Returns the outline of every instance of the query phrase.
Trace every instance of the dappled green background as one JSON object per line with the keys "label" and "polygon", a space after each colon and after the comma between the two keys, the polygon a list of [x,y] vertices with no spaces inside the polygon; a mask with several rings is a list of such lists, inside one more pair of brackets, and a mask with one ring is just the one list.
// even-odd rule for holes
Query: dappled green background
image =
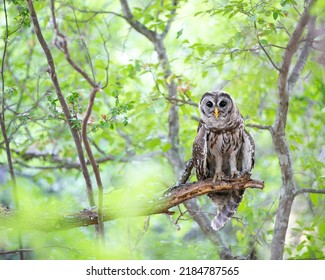
{"label": "dappled green background", "polygon": [[[178,179],[165,155],[171,146],[168,142],[168,110],[170,106],[164,76],[151,42],[131,28],[127,22],[115,13],[122,14],[120,1],[56,1],[58,23],[62,32],[67,35],[72,58],[104,85],[108,76],[108,86],[96,96],[89,132],[94,154],[97,159],[110,155],[111,159],[99,164],[106,193],[136,188],[159,193],[176,183]],[[164,42],[170,62],[171,69],[179,90],[180,140],[180,152],[184,162],[191,157],[191,147],[196,134],[198,111],[195,105],[205,91],[222,88],[233,96],[247,124],[272,125],[275,117],[277,97],[277,80],[278,74],[258,44],[256,34],[276,64],[280,65],[285,46],[302,10],[302,1],[190,1],[179,1],[176,17]],[[67,167],[77,162],[76,150],[47,72],[48,66],[42,50],[30,25],[24,1],[7,1],[10,36],[4,70],[7,133],[10,137],[15,171],[17,175],[21,209],[41,214],[53,210],[63,214],[78,211],[88,206],[84,180],[79,169]],[[95,247],[93,227],[78,228],[59,232],[23,231],[24,247],[34,249],[25,255],[31,259],[219,259],[218,250],[200,230],[188,213],[175,223],[180,214],[176,207],[173,219],[166,215],[121,219],[105,223],[107,245],[99,251]],[[324,189],[325,131],[325,99],[324,66],[317,51],[312,52],[291,97],[286,134],[289,141],[293,159],[295,176],[299,187]],[[264,191],[251,189],[247,191],[236,217],[221,230],[221,234],[236,256],[244,258],[253,253],[257,259],[268,259],[281,183],[281,174],[269,131],[246,127],[256,141],[256,163],[252,177],[266,181]],[[304,194],[297,197],[294,203],[286,239],[285,258],[308,259],[324,259],[325,243],[324,196],[319,194]],[[44,36],[51,48],[63,93],[67,99],[77,128],[87,107],[90,87],[71,67],[53,44],[54,33],[48,1],[34,2]],[[170,14],[171,1],[129,1],[135,18],[151,29],[162,30]],[[0,204],[14,207],[4,145],[1,137],[0,142]],[[17,249],[17,231],[0,228],[0,252]],[[317,23],[325,22],[324,3],[318,2],[313,10],[318,16]],[[203,211],[212,216],[215,210],[204,196],[199,199]],[[1,34],[5,32],[4,11],[1,7]],[[0,255],[0,259],[19,258],[16,254]]]}

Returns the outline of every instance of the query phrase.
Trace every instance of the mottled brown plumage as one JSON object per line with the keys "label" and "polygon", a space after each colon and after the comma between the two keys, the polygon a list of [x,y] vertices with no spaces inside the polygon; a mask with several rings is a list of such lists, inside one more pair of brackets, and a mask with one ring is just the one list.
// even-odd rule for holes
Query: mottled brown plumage
{"label": "mottled brown plumage", "polygon": [[[201,116],[196,138],[193,145],[193,157],[196,170],[197,179],[201,180],[212,177],[214,181],[226,178],[233,178],[249,174],[253,167],[255,147],[253,139],[249,133],[244,130],[244,126],[243,119],[237,107],[229,94],[221,91],[216,92],[208,92],[203,95],[199,105],[199,109]],[[244,190],[220,192],[209,195],[214,205],[218,207],[218,213],[212,221],[211,225],[214,230],[222,228],[225,224],[235,213],[243,197]]]}

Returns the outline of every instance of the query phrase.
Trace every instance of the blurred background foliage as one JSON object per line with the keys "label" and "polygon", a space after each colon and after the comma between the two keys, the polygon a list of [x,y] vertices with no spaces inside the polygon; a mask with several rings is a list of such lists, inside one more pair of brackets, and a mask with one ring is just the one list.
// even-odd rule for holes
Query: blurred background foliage
{"label": "blurred background foliage", "polygon": [[[286,0],[266,1],[184,1],[179,1],[175,17],[164,41],[173,76],[167,78],[175,80],[178,90],[178,100],[168,100],[166,80],[153,47],[149,40],[137,32],[121,17],[122,11],[120,1],[63,1],[56,1],[57,20],[61,31],[67,36],[72,58],[103,86],[108,81],[107,87],[97,94],[89,126],[89,137],[96,159],[104,159],[99,165],[104,184],[104,193],[135,188],[145,191],[159,193],[176,183],[178,179],[165,155],[171,146],[168,140],[168,112],[171,102],[179,103],[180,127],[180,153],[184,162],[191,157],[191,147],[196,134],[199,114],[196,105],[204,92],[222,88],[233,96],[247,124],[272,125],[275,117],[277,97],[277,73],[258,43],[265,47],[276,65],[280,65],[284,48],[303,8],[303,1]],[[78,162],[75,148],[50,79],[46,60],[32,28],[25,2],[17,0],[6,0],[9,28],[8,46],[4,64],[4,97],[6,101],[5,119],[12,152],[22,210],[35,215],[52,211],[64,214],[88,207],[85,184],[80,170],[75,167]],[[218,250],[201,231],[193,219],[186,213],[179,219],[180,211],[186,210],[182,204],[172,218],[162,215],[115,220],[105,223],[106,246],[97,251],[95,243],[93,226],[56,232],[22,231],[24,247],[32,250],[25,255],[29,259],[219,259]],[[292,94],[286,131],[293,158],[295,178],[299,187],[324,189],[325,133],[325,101],[324,62],[321,51],[313,50]],[[253,255],[258,259],[268,259],[281,183],[281,173],[269,131],[246,127],[256,141],[256,163],[252,177],[266,181],[264,190],[248,190],[236,216],[220,232],[235,256],[242,258]],[[325,197],[321,194],[301,194],[294,202],[287,235],[284,258],[301,259],[325,259]],[[64,56],[53,44],[54,33],[48,1],[34,1],[43,34],[51,49],[62,90],[67,101],[76,127],[80,128],[83,115],[87,107],[90,88],[83,78],[70,67]],[[172,1],[129,0],[135,19],[153,30],[162,31],[171,16]],[[12,193],[3,139],[0,137],[0,205],[14,208]],[[0,229],[0,252],[17,249],[17,232],[10,229]],[[324,24],[325,14],[323,1],[318,1],[313,10],[317,18],[317,24]],[[214,211],[206,197],[199,197],[199,201],[203,211],[212,216]],[[2,4],[0,12],[1,34],[5,38],[5,16]],[[18,254],[3,254],[0,259],[18,258]],[[3,51],[4,39],[0,43]]]}

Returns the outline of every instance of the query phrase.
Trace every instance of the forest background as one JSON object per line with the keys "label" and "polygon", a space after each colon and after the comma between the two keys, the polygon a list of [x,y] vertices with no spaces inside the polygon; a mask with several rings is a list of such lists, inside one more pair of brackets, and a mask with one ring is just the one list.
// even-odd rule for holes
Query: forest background
{"label": "forest background", "polygon": [[[139,1],[41,1],[1,0],[1,34],[0,191],[0,259],[325,259],[325,190],[324,181],[325,159],[325,1],[264,0],[202,1],[183,0]],[[206,196],[198,196],[174,207],[167,214],[147,215],[137,212],[139,208],[153,209],[156,197],[177,183],[191,155],[199,117],[197,105],[204,91],[223,89],[233,96],[245,120],[246,128],[254,137],[256,144],[255,166],[251,177],[265,182],[264,190],[248,189],[235,217],[221,231],[215,232],[208,226],[215,211]],[[189,181],[197,181],[193,171]]]}

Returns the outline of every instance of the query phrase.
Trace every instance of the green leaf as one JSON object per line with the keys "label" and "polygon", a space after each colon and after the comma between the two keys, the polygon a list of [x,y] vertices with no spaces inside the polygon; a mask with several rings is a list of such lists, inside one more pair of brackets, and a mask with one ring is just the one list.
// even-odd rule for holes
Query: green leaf
{"label": "green leaf", "polygon": [[267,46],[268,45],[268,41],[265,39],[261,39],[260,42],[263,46]]}
{"label": "green leaf", "polygon": [[299,243],[296,249],[298,253],[300,251],[305,247],[305,242],[307,241],[305,241],[301,242],[300,245]]}
{"label": "green leaf", "polygon": [[183,31],[183,29],[182,29],[178,31],[177,34],[176,39],[177,39],[182,35]]}
{"label": "green leaf", "polygon": [[167,143],[162,146],[162,150],[164,153],[168,151],[172,146],[170,143]]}
{"label": "green leaf", "polygon": [[277,11],[276,11],[274,12],[273,13],[273,19],[276,20],[277,19],[279,15]]}

